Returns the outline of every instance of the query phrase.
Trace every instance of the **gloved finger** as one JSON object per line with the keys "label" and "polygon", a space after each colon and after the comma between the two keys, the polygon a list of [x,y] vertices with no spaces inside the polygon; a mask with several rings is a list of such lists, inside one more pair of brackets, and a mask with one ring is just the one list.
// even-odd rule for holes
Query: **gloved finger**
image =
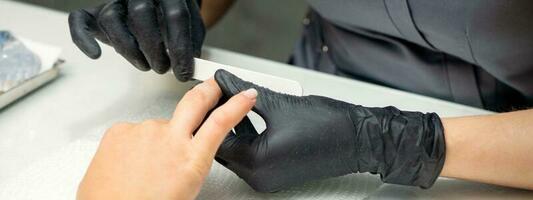
{"label": "gloved finger", "polygon": [[89,33],[93,36],[98,40],[104,43],[109,45],[110,43],[109,39],[107,37],[104,32],[100,29],[97,21],[97,17],[102,9],[102,8],[106,6],[106,4],[103,4],[96,7],[84,9],[84,10],[92,16],[93,16],[94,20],[92,20],[90,24],[91,29],[89,29]]}
{"label": "gloved finger", "polygon": [[194,51],[192,43],[191,20],[191,16],[187,2],[187,0],[160,0],[160,6],[162,10],[162,17],[161,21],[164,21],[163,34],[166,47],[167,47],[170,60],[170,65],[177,79],[181,81],[189,81],[193,74],[194,56],[193,58]]}
{"label": "gloved finger", "polygon": [[204,41],[205,35],[205,27],[202,18],[200,14],[200,8],[197,2],[199,2],[196,0],[187,0],[190,9],[191,19],[191,26],[193,51],[193,55],[196,57],[200,57],[201,55],[201,49]]}
{"label": "gloved finger", "polygon": [[101,49],[91,32],[96,32],[97,27],[96,22],[95,16],[85,10],[81,9],[72,12],[69,16],[69,25],[71,37],[76,46],[86,55],[92,59],[98,59],[101,55]]}
{"label": "gloved finger", "polygon": [[102,31],[105,33],[111,44],[115,49],[121,55],[137,68],[142,71],[146,71],[151,70],[146,59],[143,54],[140,50],[137,42],[132,34],[128,29],[126,23],[126,8],[122,4],[120,0],[114,0],[104,6],[99,14],[98,19],[98,24]]}
{"label": "gloved finger", "polygon": [[270,98],[274,95],[280,95],[282,94],[277,94],[266,88],[259,86],[247,81],[245,81],[227,71],[221,69],[216,72],[214,77],[219,86],[222,90],[223,96],[232,96],[236,94],[249,88],[254,88],[258,91],[259,95],[258,96],[256,105],[254,106],[253,111],[263,117],[268,126],[269,122],[268,111],[274,106],[268,106],[271,100]]}
{"label": "gloved finger", "polygon": [[158,23],[156,8],[152,0],[129,0],[128,5],[128,28],[135,37],[141,50],[149,64],[150,67],[156,72],[160,74],[166,73],[170,67],[170,61],[167,55]]}

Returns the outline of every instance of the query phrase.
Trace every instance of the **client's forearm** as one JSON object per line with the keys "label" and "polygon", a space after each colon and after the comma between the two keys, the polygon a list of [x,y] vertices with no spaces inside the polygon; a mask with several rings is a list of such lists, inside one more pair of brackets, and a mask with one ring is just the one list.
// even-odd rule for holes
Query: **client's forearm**
{"label": "client's forearm", "polygon": [[462,179],[507,186],[529,189],[533,189],[533,110],[523,111],[483,116],[442,119],[445,130],[446,148],[446,161],[441,176]]}

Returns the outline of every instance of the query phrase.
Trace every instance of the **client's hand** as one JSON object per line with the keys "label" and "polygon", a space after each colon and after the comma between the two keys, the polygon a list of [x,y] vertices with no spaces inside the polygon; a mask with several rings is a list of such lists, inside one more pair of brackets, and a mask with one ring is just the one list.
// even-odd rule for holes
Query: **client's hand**
{"label": "client's hand", "polygon": [[232,97],[230,101],[214,110],[203,123],[207,113],[216,106],[222,94],[220,89],[215,81],[211,79],[197,86],[186,94],[184,98],[180,101],[171,120],[150,120],[139,124],[125,123],[118,124],[109,129],[103,138],[98,150],[91,163],[84,178],[80,184],[78,192],[78,199],[194,199],[199,192],[202,184],[209,171],[217,149],[231,129],[247,114],[256,102],[257,91],[249,90]]}

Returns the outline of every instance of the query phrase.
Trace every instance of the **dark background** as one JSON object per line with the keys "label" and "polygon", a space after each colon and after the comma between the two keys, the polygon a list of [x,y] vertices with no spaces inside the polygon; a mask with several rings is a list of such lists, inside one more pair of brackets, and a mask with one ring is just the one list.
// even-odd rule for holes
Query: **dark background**
{"label": "dark background", "polygon": [[[252,55],[284,62],[286,62],[291,51],[300,34],[301,28],[301,21],[307,10],[307,6],[304,0],[273,0],[261,1],[237,0],[237,1],[224,18],[224,19],[208,32],[206,43],[208,45]],[[17,0],[15,1],[27,2],[59,10],[68,11],[80,8],[91,7],[107,1],[105,0]]]}

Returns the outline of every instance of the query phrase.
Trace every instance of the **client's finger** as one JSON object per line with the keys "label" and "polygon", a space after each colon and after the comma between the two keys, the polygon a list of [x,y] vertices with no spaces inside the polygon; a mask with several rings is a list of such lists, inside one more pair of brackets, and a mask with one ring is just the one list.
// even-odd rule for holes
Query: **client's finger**
{"label": "client's finger", "polygon": [[242,120],[255,104],[257,95],[257,91],[254,89],[250,89],[236,95],[230,99],[223,105],[214,110],[212,113],[201,126],[192,141],[197,144],[201,150],[202,155],[199,157],[209,160],[213,159],[218,148],[230,130],[238,124]]}
{"label": "client's finger", "polygon": [[190,138],[192,134],[202,122],[205,117],[207,112],[213,108],[217,103],[222,94],[220,89],[214,79],[210,79],[194,87],[192,90],[188,91],[178,104],[171,121],[170,125],[173,131],[179,134],[186,136]]}

